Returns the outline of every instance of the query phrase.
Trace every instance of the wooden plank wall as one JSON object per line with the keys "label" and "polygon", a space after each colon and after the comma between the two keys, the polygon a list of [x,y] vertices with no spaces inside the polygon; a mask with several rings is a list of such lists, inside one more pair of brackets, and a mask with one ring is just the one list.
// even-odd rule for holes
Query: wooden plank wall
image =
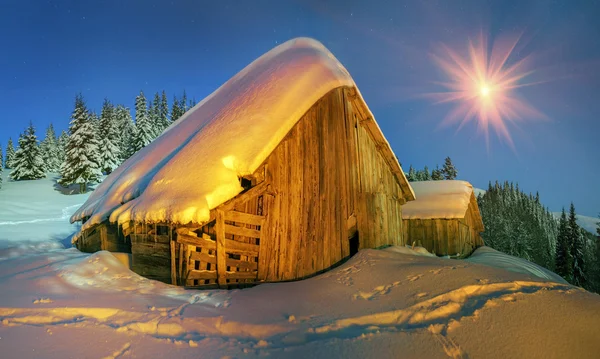
{"label": "wooden plank wall", "polygon": [[479,235],[466,219],[456,218],[458,219],[404,219],[404,237],[409,245],[415,244],[424,247],[430,252],[440,256],[447,255],[468,255],[476,248],[482,245],[481,237]]}
{"label": "wooden plank wall", "polygon": [[170,235],[159,235],[155,234],[155,225],[142,223],[137,223],[133,225],[133,230],[130,235],[131,241],[131,251],[132,255],[131,270],[138,274],[148,278],[158,280],[167,283],[171,283],[171,258]]}
{"label": "wooden plank wall", "polygon": [[402,226],[402,197],[400,187],[386,162],[369,133],[360,123],[362,119],[360,114],[352,109],[352,106],[348,104],[346,109],[347,113],[347,123],[354,129],[352,137],[357,144],[353,151],[356,155],[358,166],[358,182],[354,191],[359,194],[356,200],[359,237],[359,249],[368,248],[376,248],[387,245],[404,245]]}
{"label": "wooden plank wall", "polygon": [[354,194],[351,175],[348,171],[352,157],[348,150],[349,144],[346,137],[347,128],[344,120],[344,97],[342,88],[332,91],[316,103],[302,118],[266,160],[266,177],[274,196],[265,196],[263,207],[268,211],[260,247],[261,253],[259,257],[259,280],[276,281],[302,278],[316,273],[330,267],[349,255],[349,242],[347,236],[347,219],[354,206]]}

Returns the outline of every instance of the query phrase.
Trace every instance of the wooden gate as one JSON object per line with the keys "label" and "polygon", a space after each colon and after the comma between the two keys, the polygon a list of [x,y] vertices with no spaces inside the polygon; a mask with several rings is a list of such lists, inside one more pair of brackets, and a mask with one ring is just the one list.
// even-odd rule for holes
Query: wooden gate
{"label": "wooden gate", "polygon": [[[179,284],[190,287],[205,286],[214,286],[225,287],[247,283],[253,283],[258,281],[258,266],[261,231],[265,217],[231,210],[227,211],[216,209],[216,219],[201,229],[181,228],[177,229],[177,239],[172,243],[171,256],[171,268],[173,275],[173,284],[179,279]],[[177,252],[176,243],[180,249]]]}

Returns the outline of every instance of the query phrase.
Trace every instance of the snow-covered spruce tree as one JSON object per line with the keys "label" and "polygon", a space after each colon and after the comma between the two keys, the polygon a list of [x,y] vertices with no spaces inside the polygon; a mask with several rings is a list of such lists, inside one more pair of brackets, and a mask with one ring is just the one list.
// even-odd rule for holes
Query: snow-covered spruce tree
{"label": "snow-covered spruce tree", "polygon": [[568,235],[570,247],[570,252],[572,260],[572,284],[582,287],[586,286],[585,279],[585,250],[584,239],[582,235],[580,227],[577,223],[577,219],[574,205],[572,202],[570,206],[568,225]]}
{"label": "snow-covered spruce tree", "polygon": [[150,120],[148,116],[146,104],[146,99],[142,91],[136,98],[136,112],[135,116],[136,120],[136,131],[133,143],[133,148],[135,152],[140,150],[152,142],[154,135],[152,130],[152,126]]}
{"label": "snow-covered spruce tree", "polygon": [[160,136],[166,127],[162,120],[161,115],[162,108],[161,107],[161,102],[160,93],[156,92],[151,106],[152,110],[150,114],[151,121],[155,132],[155,137]]}
{"label": "snow-covered spruce tree", "polygon": [[409,171],[407,176],[407,180],[410,181],[417,181],[417,174],[412,165],[409,166]]}
{"label": "snow-covered spruce tree", "polygon": [[182,116],[184,112],[179,100],[175,97],[174,97],[171,110],[171,122],[175,122],[176,121]]}
{"label": "snow-covered spruce tree", "polygon": [[432,179],[431,176],[428,166],[425,166],[423,171],[422,174],[422,180],[426,181],[430,181]]}
{"label": "snow-covered spruce tree", "polygon": [[555,258],[556,262],[555,267],[557,273],[565,279],[570,282],[572,277],[572,261],[570,249],[568,221],[563,207],[559,223],[556,250],[556,254]]}
{"label": "snow-covered spruce tree", "polygon": [[31,180],[40,179],[45,177],[45,167],[35,131],[34,126],[30,123],[24,134],[21,135],[19,139],[19,146],[15,154],[13,164],[13,170],[10,176],[12,180]]}
{"label": "snow-covered spruce tree", "polygon": [[443,176],[442,171],[438,168],[440,167],[436,165],[436,169],[433,170],[431,174],[431,179],[434,180],[443,180]]}
{"label": "snow-covered spruce tree", "polygon": [[47,172],[52,172],[57,173],[60,169],[60,164],[58,143],[54,129],[52,123],[50,123],[46,131],[45,137],[40,146],[42,152],[42,156],[45,164]]}
{"label": "snow-covered spruce tree", "polygon": [[12,138],[9,137],[6,150],[6,159],[4,165],[5,169],[12,169],[14,160],[15,150],[13,143]]}
{"label": "snow-covered spruce tree", "polygon": [[66,148],[66,156],[65,160],[61,166],[61,176],[59,183],[64,186],[68,186],[75,183],[79,184],[80,188],[80,194],[86,192],[88,183],[94,183],[99,181],[102,174],[100,169],[99,146],[94,130],[94,125],[87,110],[85,103],[81,94],[76,96],[74,110],[72,114],[69,129],[69,139]]}
{"label": "snow-covered spruce tree", "polygon": [[109,174],[120,165],[120,158],[119,137],[114,108],[112,104],[105,98],[103,105],[100,118],[100,125],[99,129],[100,137],[100,168],[104,173]]}
{"label": "snow-covered spruce tree", "polygon": [[[58,138],[57,143],[57,156],[59,164],[63,163],[66,157],[65,152],[66,154],[66,149],[68,142],[69,137],[68,133],[64,130],[63,130]],[[60,169],[60,164],[59,166],[59,171]]]}
{"label": "snow-covered spruce tree", "polygon": [[444,179],[448,180],[452,180],[456,179],[457,175],[457,170],[453,164],[450,158],[451,157],[446,157],[442,172]]}
{"label": "snow-covered spruce tree", "polygon": [[122,105],[117,105],[114,111],[118,130],[119,138],[120,161],[121,163],[128,159],[133,153],[133,142],[135,130],[135,125],[132,118],[129,108]]}
{"label": "snow-covered spruce tree", "polygon": [[167,97],[166,93],[163,89],[162,93],[159,108],[159,112],[160,124],[163,131],[170,125],[169,118],[169,111]]}
{"label": "snow-covered spruce tree", "polygon": [[188,108],[187,95],[185,90],[184,89],[183,94],[180,103],[181,111],[181,115],[185,114],[187,112]]}
{"label": "snow-covered spruce tree", "polygon": [[152,136],[153,139],[157,137],[158,137],[159,132],[159,128],[157,126],[157,122],[158,116],[152,102],[150,101],[149,100],[147,111],[148,121],[150,125]]}
{"label": "snow-covered spruce tree", "polygon": [[4,159],[2,151],[2,147],[0,145],[0,189],[2,185],[2,179],[3,181],[2,174],[4,167]]}

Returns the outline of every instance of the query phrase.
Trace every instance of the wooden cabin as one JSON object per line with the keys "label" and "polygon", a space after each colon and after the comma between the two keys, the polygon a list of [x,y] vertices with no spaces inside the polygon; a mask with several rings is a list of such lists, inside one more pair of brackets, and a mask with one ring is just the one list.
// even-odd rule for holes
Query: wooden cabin
{"label": "wooden cabin", "polygon": [[[414,194],[395,156],[350,76],[340,63],[318,42],[308,39],[296,39],[281,45],[255,61],[187,113],[151,144],[140,151],[109,175],[70,220],[83,222],[82,230],[75,239],[75,245],[82,251],[106,250],[131,253],[131,269],[142,276],[187,287],[226,287],[306,278],[335,266],[361,249],[403,244],[402,204],[415,199]],[[231,191],[231,183],[210,185],[216,188],[199,188],[209,182],[196,182],[203,178],[224,178],[232,182],[236,192],[224,199],[223,191]],[[252,151],[261,155],[243,161],[251,169],[240,175],[235,162]],[[185,217],[190,213],[201,217]],[[272,129],[273,137],[264,128]]]}
{"label": "wooden cabin", "polygon": [[328,269],[362,249],[404,244],[403,236],[402,205],[415,197],[396,158],[361,98],[353,88],[342,87],[331,90],[310,108],[257,170],[251,175],[240,178],[245,191],[210,211],[210,221],[185,225],[128,222],[120,227],[106,221],[85,231],[76,242],[77,249],[89,252],[104,250],[132,253],[131,267],[134,272],[149,278],[190,287],[205,286],[226,287],[243,283],[274,282],[305,278]]}
{"label": "wooden cabin", "polygon": [[407,244],[414,244],[424,247],[430,252],[440,256],[466,257],[472,253],[474,249],[483,245],[483,241],[480,234],[484,231],[484,227],[473,188],[467,181],[423,181],[410,183],[416,196],[416,200],[406,204],[403,208],[403,236]]}

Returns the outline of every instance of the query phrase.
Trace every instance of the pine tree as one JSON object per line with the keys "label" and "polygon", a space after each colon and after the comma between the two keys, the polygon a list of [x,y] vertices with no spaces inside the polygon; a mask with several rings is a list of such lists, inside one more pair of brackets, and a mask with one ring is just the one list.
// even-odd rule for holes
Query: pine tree
{"label": "pine tree", "polygon": [[584,239],[582,236],[581,229],[577,223],[577,219],[574,204],[571,203],[569,212],[568,231],[571,259],[572,257],[572,284],[582,287],[585,286],[585,250]]}
{"label": "pine tree", "polygon": [[411,164],[409,167],[408,177],[407,175],[408,182],[409,181],[417,181],[417,174]]}
{"label": "pine tree", "polygon": [[150,144],[154,138],[152,129],[150,121],[148,117],[147,109],[146,104],[146,100],[143,92],[139,92],[141,93],[136,98],[136,128],[135,135],[133,143],[133,148],[135,152],[140,150]]}
{"label": "pine tree", "polygon": [[10,175],[13,180],[31,180],[43,178],[45,177],[45,167],[35,131],[34,126],[30,123],[24,134],[21,135],[19,139],[19,146],[15,154],[13,163],[14,167]]}
{"label": "pine tree", "polygon": [[161,99],[159,107],[160,121],[161,127],[163,131],[168,127],[170,123],[169,120],[169,111],[167,97],[166,93],[163,89]]}
{"label": "pine tree", "polygon": [[[66,149],[68,142],[69,137],[67,132],[63,130],[57,141],[57,155],[58,161],[61,165],[63,163],[66,157]],[[60,170],[60,165],[59,168]]]}
{"label": "pine tree", "polygon": [[61,166],[61,176],[59,183],[64,186],[68,186],[75,183],[79,184],[80,188],[80,193],[84,193],[87,189],[88,183],[94,183],[99,181],[102,174],[100,169],[99,144],[94,129],[94,125],[87,109],[82,94],[76,96],[74,110],[72,114],[69,129],[69,138],[67,143],[65,160]]}
{"label": "pine tree", "polygon": [[153,101],[151,105],[152,111],[148,113],[150,113],[151,122],[152,122],[156,137],[160,136],[160,134],[162,134],[163,129],[160,120],[160,94],[156,91]]}
{"label": "pine tree", "polygon": [[6,160],[4,164],[6,169],[11,169],[14,167],[13,162],[14,162],[15,150],[13,143],[12,138],[9,137],[6,150]]}
{"label": "pine tree", "polygon": [[113,170],[117,168],[120,163],[120,148],[118,147],[119,141],[119,137],[114,107],[107,99],[105,99],[102,108],[100,120],[100,132],[102,135],[100,142],[100,169],[107,174],[110,174]]}
{"label": "pine tree", "polygon": [[0,144],[0,188],[2,187],[2,183],[3,177],[2,179],[2,174],[4,167],[4,160],[2,150],[2,148]]}
{"label": "pine tree", "polygon": [[442,173],[444,177],[444,179],[448,180],[452,180],[456,179],[458,173],[449,156],[445,160],[444,167],[443,165]]}
{"label": "pine tree", "polygon": [[422,180],[427,181],[433,180],[432,179],[432,178],[427,165],[426,167],[425,165],[422,175]]}
{"label": "pine tree", "polygon": [[181,112],[181,116],[187,112],[188,108],[187,95],[185,90],[184,89],[182,98],[180,102]]}
{"label": "pine tree", "polygon": [[176,121],[182,116],[184,112],[180,104],[179,100],[175,97],[174,96],[171,112],[171,122],[175,122]]}
{"label": "pine tree", "polygon": [[436,169],[433,170],[431,175],[431,179],[434,180],[441,180],[445,179],[443,177],[442,171],[440,170],[438,165],[436,165]]}
{"label": "pine tree", "polygon": [[40,146],[42,152],[42,156],[46,167],[46,171],[55,173],[59,171],[61,163],[59,157],[59,153],[58,142],[52,123],[50,123],[46,131],[45,137]]}
{"label": "pine tree", "polygon": [[159,129],[158,116],[158,108],[154,106],[153,102],[149,101],[148,106],[147,117],[148,115],[148,122],[150,126],[152,136],[152,140],[153,139],[159,136],[162,132],[160,128]]}
{"label": "pine tree", "polygon": [[131,116],[130,110],[122,105],[118,105],[115,109],[115,117],[117,125],[119,137],[119,149],[121,157],[120,161],[121,163],[128,159],[134,152],[135,125]]}
{"label": "pine tree", "polygon": [[569,239],[569,231],[567,217],[563,207],[559,223],[556,250],[556,262],[555,267],[557,273],[568,281],[570,281],[572,277],[572,262]]}

